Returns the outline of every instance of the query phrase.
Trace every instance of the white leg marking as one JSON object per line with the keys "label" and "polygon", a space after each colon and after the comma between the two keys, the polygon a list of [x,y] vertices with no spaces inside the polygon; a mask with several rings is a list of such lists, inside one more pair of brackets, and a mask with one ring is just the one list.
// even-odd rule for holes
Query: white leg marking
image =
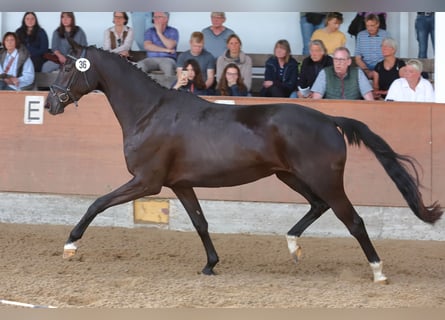
{"label": "white leg marking", "polygon": [[375,263],[370,263],[371,268],[373,272],[374,280],[375,283],[387,283],[387,277],[382,273],[383,263],[381,262],[373,262]]}
{"label": "white leg marking", "polygon": [[297,244],[297,238],[296,236],[292,236],[286,235],[287,242],[288,244],[288,248],[292,257],[296,263],[298,261],[302,255],[302,251],[301,247]]}
{"label": "white leg marking", "polygon": [[75,243],[68,243],[64,245],[64,250],[77,250],[77,247]]}
{"label": "white leg marking", "polygon": [[286,238],[288,246],[289,252],[292,254],[290,255],[295,255],[295,254],[299,248],[298,244],[297,243],[297,238],[296,236],[292,236],[286,235]]}

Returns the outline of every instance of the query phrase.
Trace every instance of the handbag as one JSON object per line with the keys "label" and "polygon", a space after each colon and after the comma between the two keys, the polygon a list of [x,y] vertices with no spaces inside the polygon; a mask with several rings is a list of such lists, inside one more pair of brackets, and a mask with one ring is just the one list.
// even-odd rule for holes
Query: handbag
{"label": "handbag", "polygon": [[49,61],[51,61],[55,63],[60,64],[60,62],[57,56],[58,55],[56,55],[52,52],[47,52],[43,54],[43,58]]}
{"label": "handbag", "polygon": [[347,32],[352,36],[357,36],[358,33],[366,28],[364,18],[364,14],[360,13],[357,13],[353,20],[351,22],[348,28]]}

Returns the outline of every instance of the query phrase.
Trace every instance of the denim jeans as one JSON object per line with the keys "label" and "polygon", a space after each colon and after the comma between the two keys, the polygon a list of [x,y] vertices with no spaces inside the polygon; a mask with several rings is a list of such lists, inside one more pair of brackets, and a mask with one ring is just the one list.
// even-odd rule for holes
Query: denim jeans
{"label": "denim jeans", "polygon": [[426,16],[418,14],[415,21],[415,28],[417,37],[418,45],[418,58],[427,58],[428,46],[428,37],[430,34],[432,44],[434,50],[435,41],[434,40],[435,34],[434,30],[435,26],[435,21],[434,14],[430,16]]}
{"label": "denim jeans", "polygon": [[303,40],[303,49],[302,54],[305,55],[309,55],[309,47],[308,45],[310,41],[313,32],[316,30],[324,27],[325,19],[326,18],[323,19],[321,23],[317,25],[313,25],[312,23],[308,22],[307,21],[306,16],[301,16],[300,19],[300,23],[301,33]]}
{"label": "denim jeans", "polygon": [[145,32],[148,28],[152,27],[152,13],[150,12],[133,12],[132,11],[131,16],[134,34],[134,39],[136,43],[139,48],[139,50],[145,50],[144,47],[144,36]]}

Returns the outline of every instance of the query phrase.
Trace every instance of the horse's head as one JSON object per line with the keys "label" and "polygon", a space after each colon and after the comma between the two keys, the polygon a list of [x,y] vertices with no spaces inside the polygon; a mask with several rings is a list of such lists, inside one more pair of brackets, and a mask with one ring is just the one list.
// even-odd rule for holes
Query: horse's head
{"label": "horse's head", "polygon": [[49,111],[53,115],[64,112],[64,108],[73,102],[77,107],[77,101],[84,95],[93,90],[91,79],[88,74],[92,72],[87,72],[90,67],[90,61],[86,58],[87,48],[79,45],[71,38],[67,36],[67,39],[71,45],[72,49],[69,55],[67,55],[67,61],[61,67],[58,75],[54,83],[50,87],[50,91],[47,97],[45,106]]}

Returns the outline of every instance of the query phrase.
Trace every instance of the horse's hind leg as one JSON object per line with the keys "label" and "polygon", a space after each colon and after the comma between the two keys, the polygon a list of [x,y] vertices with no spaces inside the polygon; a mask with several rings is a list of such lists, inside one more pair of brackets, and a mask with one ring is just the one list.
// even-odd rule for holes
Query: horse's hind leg
{"label": "horse's hind leg", "polygon": [[286,238],[290,254],[296,263],[302,255],[302,249],[297,243],[297,238],[314,222],[325,212],[330,208],[327,204],[313,193],[309,187],[292,174],[286,173],[276,173],[277,177],[292,189],[300,194],[307,199],[311,207],[309,211],[288,231]]}
{"label": "horse's hind leg", "polygon": [[82,237],[87,228],[97,215],[106,209],[113,206],[131,201],[147,195],[158,193],[161,188],[150,189],[137,178],[133,178],[132,180],[113,191],[95,200],[90,206],[82,218],[72,230],[64,247],[63,257],[68,258],[72,256],[76,253],[77,247],[78,246],[74,243]]}
{"label": "horse's hind leg", "polygon": [[207,257],[207,265],[203,268],[202,273],[209,275],[214,274],[213,270],[214,266],[218,263],[219,259],[215,249],[208,232],[208,224],[205,218],[195,193],[192,188],[182,188],[172,187],[172,189],[184,207],[190,218],[200,237],[205,249]]}
{"label": "horse's hind leg", "polygon": [[367,232],[362,218],[358,214],[343,192],[343,195],[335,200],[332,204],[332,209],[336,215],[345,225],[351,234],[357,239],[368,260],[373,272],[374,282],[386,284],[388,282],[386,277],[382,272],[382,263],[373,245],[372,244]]}

